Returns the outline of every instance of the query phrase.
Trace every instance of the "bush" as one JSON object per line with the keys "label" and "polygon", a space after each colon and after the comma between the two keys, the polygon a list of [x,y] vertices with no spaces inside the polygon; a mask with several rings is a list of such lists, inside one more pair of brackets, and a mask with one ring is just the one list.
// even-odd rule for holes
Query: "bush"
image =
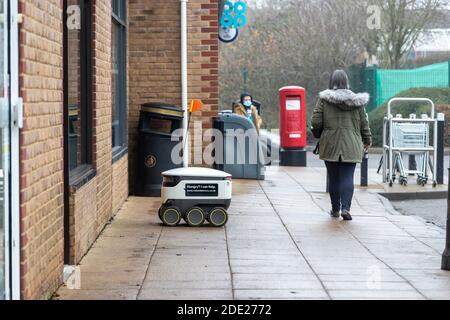
{"label": "bush", "polygon": [[[413,88],[400,93],[395,97],[412,98],[429,98],[436,104],[436,112],[445,112],[447,117],[449,115],[450,93],[450,88]],[[381,146],[382,142],[382,131],[383,119],[386,115],[387,111],[387,103],[386,103],[369,113],[370,125],[373,137],[373,142],[374,146]],[[429,113],[429,105],[422,103],[398,102],[393,105],[391,112],[394,116],[401,113],[403,117],[409,117],[410,114],[416,114],[418,118],[425,113]]]}

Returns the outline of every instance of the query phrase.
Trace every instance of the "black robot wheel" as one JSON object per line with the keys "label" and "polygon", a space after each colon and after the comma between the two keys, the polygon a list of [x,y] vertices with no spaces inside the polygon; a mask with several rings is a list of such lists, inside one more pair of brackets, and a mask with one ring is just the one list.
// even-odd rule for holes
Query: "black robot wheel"
{"label": "black robot wheel", "polygon": [[158,216],[161,221],[162,221],[162,217],[161,213],[163,208],[165,207],[163,206],[161,206],[158,210]]}
{"label": "black robot wheel", "polygon": [[188,209],[185,215],[184,219],[189,226],[194,227],[198,227],[202,225],[205,221],[205,213],[203,209],[199,207],[193,207],[189,209]]}
{"label": "black robot wheel", "polygon": [[169,207],[162,207],[160,210],[160,217],[163,223],[167,226],[176,226],[180,223],[181,219],[181,213],[178,207],[171,206]]}
{"label": "black robot wheel", "polygon": [[228,214],[225,208],[219,207],[217,207],[212,209],[209,213],[207,217],[208,221],[212,226],[217,227],[221,227],[225,225],[227,223],[228,219]]}

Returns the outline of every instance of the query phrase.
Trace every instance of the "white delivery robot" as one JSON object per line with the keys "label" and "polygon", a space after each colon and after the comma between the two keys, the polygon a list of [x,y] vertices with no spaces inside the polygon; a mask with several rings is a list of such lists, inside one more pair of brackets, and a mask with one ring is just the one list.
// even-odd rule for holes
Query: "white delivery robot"
{"label": "white delivery robot", "polygon": [[202,102],[198,100],[192,100],[188,107],[188,72],[187,63],[188,59],[187,48],[187,1],[181,1],[181,10],[182,14],[181,29],[181,69],[182,109],[184,113],[183,124],[183,160],[184,168],[173,169],[162,173],[163,179],[163,184],[161,192],[161,206],[159,210],[159,216],[164,224],[168,226],[175,226],[179,224],[182,218],[191,226],[201,226],[207,219],[211,225],[218,227],[224,226],[228,220],[228,215],[227,210],[230,206],[232,194],[232,186],[231,175],[224,172],[206,168],[189,168],[188,165],[188,135],[190,114],[204,107]]}
{"label": "white delivery robot", "polygon": [[194,167],[188,168],[188,152],[184,152],[189,149],[187,136],[189,125],[189,114],[198,110],[204,105],[199,100],[193,100],[189,108],[183,107],[184,111],[183,132],[183,161],[184,167],[171,170],[162,173],[163,181],[161,192],[161,206],[159,209],[159,216],[164,225],[169,226],[177,226],[183,218],[189,226],[198,227],[202,225],[207,220],[212,226],[221,227],[227,223],[228,219],[227,209],[230,207],[232,195],[232,175],[222,171],[206,168]]}
{"label": "white delivery robot", "polygon": [[230,207],[232,194],[232,179],[231,175],[221,171],[205,168],[180,168],[171,170],[162,173],[163,179],[163,183],[161,195],[161,200],[162,204],[159,210],[159,216],[162,222],[168,226],[177,226],[183,218],[189,226],[199,227],[207,220],[209,224],[215,227],[222,227],[227,223],[228,219],[227,209]]}

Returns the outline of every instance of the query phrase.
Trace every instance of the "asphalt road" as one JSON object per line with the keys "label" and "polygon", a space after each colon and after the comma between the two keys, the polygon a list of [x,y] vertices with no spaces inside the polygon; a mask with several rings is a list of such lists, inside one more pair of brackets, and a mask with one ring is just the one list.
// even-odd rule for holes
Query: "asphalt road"
{"label": "asphalt road", "polygon": [[390,201],[396,210],[405,215],[413,215],[420,216],[428,222],[432,223],[442,228],[446,228],[447,206],[447,199],[440,199],[436,200],[419,200],[397,201]]}

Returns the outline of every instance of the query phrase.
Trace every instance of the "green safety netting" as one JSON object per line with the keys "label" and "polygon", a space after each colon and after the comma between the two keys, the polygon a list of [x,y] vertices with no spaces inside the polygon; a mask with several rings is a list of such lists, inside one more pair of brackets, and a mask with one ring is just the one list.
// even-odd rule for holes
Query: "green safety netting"
{"label": "green safety netting", "polygon": [[376,103],[379,107],[381,105],[400,92],[408,89],[422,87],[446,87],[450,86],[449,79],[449,62],[444,62],[415,69],[395,70],[378,69],[376,73],[377,91],[377,99]]}

